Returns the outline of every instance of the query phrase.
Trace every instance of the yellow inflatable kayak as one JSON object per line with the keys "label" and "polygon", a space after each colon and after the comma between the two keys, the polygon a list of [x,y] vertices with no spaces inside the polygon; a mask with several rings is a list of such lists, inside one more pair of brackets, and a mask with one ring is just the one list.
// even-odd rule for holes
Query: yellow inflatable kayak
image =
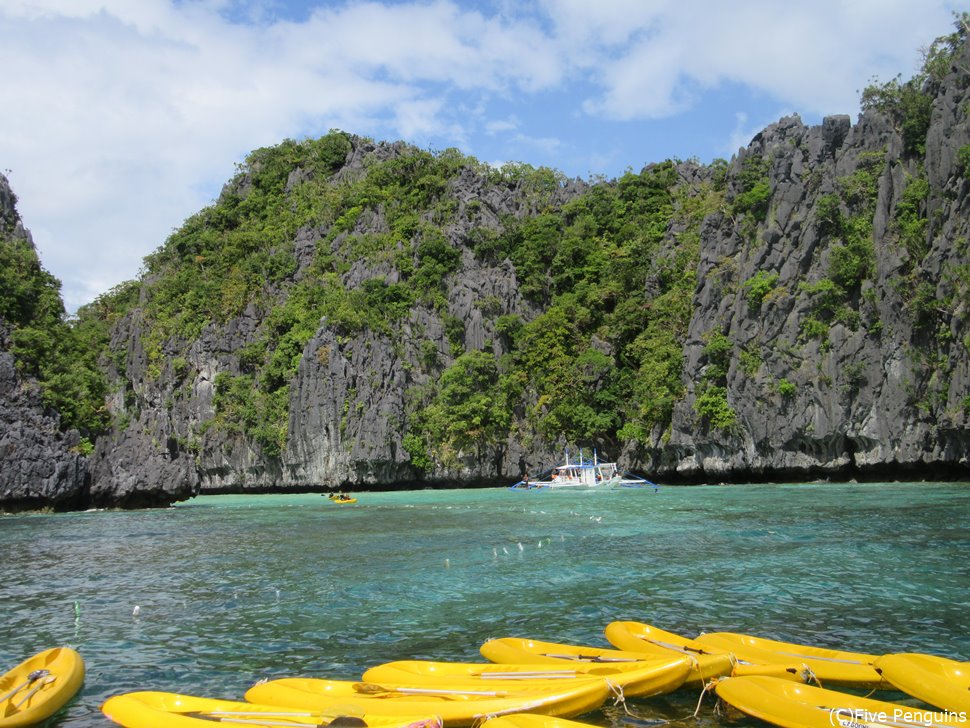
{"label": "yellow inflatable kayak", "polygon": [[691,667],[691,660],[685,656],[668,655],[649,660],[611,664],[574,662],[567,665],[529,664],[457,663],[425,661],[403,661],[393,662],[371,668],[363,674],[363,680],[369,682],[387,682],[429,685],[440,685],[476,680],[487,686],[499,681],[505,682],[518,681],[528,686],[540,681],[553,681],[568,682],[592,678],[602,678],[622,689],[624,697],[644,697],[671,692],[683,684]]}
{"label": "yellow inflatable kayak", "polygon": [[766,676],[748,676],[720,679],[715,686],[718,697],[746,714],[785,728],[968,728],[965,714],[962,721],[958,715],[874,700]]}
{"label": "yellow inflatable kayak", "polygon": [[931,705],[950,711],[970,714],[970,662],[962,662],[926,654],[908,653],[884,655],[874,662],[874,666],[884,679],[898,689]]}
{"label": "yellow inflatable kayak", "polygon": [[327,497],[332,503],[341,504],[352,504],[357,502],[357,498],[349,497],[338,497],[331,495]]}
{"label": "yellow inflatable kayak", "polygon": [[341,728],[442,728],[438,716],[373,716],[354,713],[349,715],[340,711],[308,711],[206,698],[172,693],[145,691],[123,694],[109,698],[100,709],[112,721],[127,728],[211,728],[217,724],[221,726],[307,726]]}
{"label": "yellow inflatable kayak", "polygon": [[[646,653],[642,651],[629,651],[546,642],[522,638],[501,638],[488,641],[480,647],[480,653],[487,659],[496,663],[561,663],[584,662],[610,665],[655,660],[659,654],[669,656],[674,653]],[[731,655],[720,654],[716,655],[691,655],[691,662],[685,683],[690,684],[703,683],[713,677],[730,675],[733,667]]]}
{"label": "yellow inflatable kayak", "polygon": [[684,637],[644,623],[629,621],[615,621],[606,626],[605,635],[609,642],[622,650],[637,651],[653,654],[669,654],[673,652],[695,656],[699,660],[708,659],[715,655],[721,656],[728,655],[733,661],[732,671],[724,674],[733,676],[756,675],[767,675],[800,682],[810,682],[814,674],[809,667],[794,659],[774,664],[753,663],[741,658],[731,650],[706,644],[697,640]]}
{"label": "yellow inflatable kayak", "polygon": [[43,651],[29,658],[4,674],[0,679],[0,726],[7,728],[32,725],[43,721],[56,713],[75,695],[83,683],[85,672],[83,660],[75,650],[67,647],[58,647]]}
{"label": "yellow inflatable kayak", "polygon": [[865,654],[784,642],[742,634],[721,632],[699,635],[695,641],[704,645],[733,653],[739,660],[754,664],[789,664],[793,661],[808,666],[819,682],[847,687],[870,688],[889,687],[872,665],[878,655]]}
{"label": "yellow inflatable kayak", "polygon": [[661,654],[668,654],[672,651],[698,655],[711,654],[723,654],[724,650],[699,643],[694,640],[643,623],[630,621],[617,621],[609,623],[605,630],[605,636],[612,645],[623,650]]}
{"label": "yellow inflatable kayak", "polygon": [[342,681],[307,678],[284,678],[254,685],[245,694],[246,701],[318,711],[351,709],[374,715],[431,714],[440,716],[445,726],[467,726],[485,717],[517,712],[532,712],[555,716],[571,717],[599,708],[611,694],[606,680],[596,678],[539,688],[504,682],[483,686],[479,682],[473,685],[430,686]]}
{"label": "yellow inflatable kayak", "polygon": [[482,724],[481,728],[595,728],[589,724],[561,718],[528,713],[520,713],[488,719]]}

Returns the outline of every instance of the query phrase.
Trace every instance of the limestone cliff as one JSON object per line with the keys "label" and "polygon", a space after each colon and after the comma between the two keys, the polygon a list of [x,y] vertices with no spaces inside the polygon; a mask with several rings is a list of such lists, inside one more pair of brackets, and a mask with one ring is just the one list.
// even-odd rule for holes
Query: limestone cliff
{"label": "limestone cliff", "polygon": [[101,360],[109,383],[112,427],[96,441],[84,503],[137,506],[166,503],[198,492],[504,484],[556,462],[567,445],[589,447],[661,482],[966,476],[970,443],[970,338],[965,334],[970,302],[970,49],[961,38],[944,66],[915,86],[886,88],[916,99],[927,118],[914,126],[911,109],[879,98],[855,122],[836,115],[811,128],[792,115],[765,129],[726,164],[663,163],[610,182],[584,183],[524,166],[495,170],[450,150],[437,154],[342,134],[256,151],[213,206],[200,212],[148,259],[147,275],[126,290],[126,303],[101,302],[119,313]]}
{"label": "limestone cliff", "polygon": [[[48,509],[66,510],[82,507],[86,504],[87,473],[85,459],[79,452],[80,436],[76,430],[61,431],[59,414],[44,402],[39,382],[29,374],[18,370],[12,349],[12,323],[0,315],[0,506],[3,510]],[[16,198],[5,176],[0,175],[0,245],[7,249],[19,248],[22,255],[17,259],[26,267],[41,270],[30,232],[23,225],[16,207]],[[11,258],[4,255],[4,264],[10,264]]]}

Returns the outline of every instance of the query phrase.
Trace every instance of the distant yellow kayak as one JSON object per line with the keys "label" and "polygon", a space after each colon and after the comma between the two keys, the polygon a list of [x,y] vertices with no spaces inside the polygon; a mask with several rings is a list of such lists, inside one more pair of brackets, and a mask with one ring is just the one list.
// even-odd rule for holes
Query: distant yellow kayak
{"label": "distant yellow kayak", "polygon": [[547,715],[571,717],[599,708],[611,694],[605,679],[591,679],[556,685],[554,689],[531,689],[519,683],[512,685],[506,683],[487,686],[430,686],[326,680],[310,678],[284,678],[255,685],[246,692],[245,699],[250,702],[321,711],[350,709],[373,715],[432,714],[440,716],[445,726],[467,726],[485,717],[516,712],[533,712]]}
{"label": "distant yellow kayak", "polygon": [[931,705],[950,711],[970,714],[970,662],[962,662],[926,654],[912,653],[883,655],[874,662],[875,669],[890,683],[898,689]]}
{"label": "distant yellow kayak", "polygon": [[718,697],[746,714],[785,728],[917,728],[967,728],[966,715],[963,720],[951,713],[944,713],[864,698],[840,692],[766,676],[747,676],[720,679],[715,686]]}
{"label": "distant yellow kayak", "polygon": [[438,716],[375,716],[334,711],[313,711],[299,710],[162,692],[144,691],[123,694],[109,698],[100,709],[112,721],[127,728],[211,728],[215,725],[226,726],[331,726],[335,728],[442,728]]}
{"label": "distant yellow kayak", "polygon": [[[498,663],[569,663],[580,662],[610,664],[637,663],[656,659],[660,655],[670,656],[675,653],[648,653],[538,641],[524,638],[501,638],[488,641],[480,647],[480,653],[488,660]],[[685,682],[689,684],[703,683],[713,677],[730,675],[733,667],[731,655],[719,654],[715,655],[692,655],[690,667]]]}
{"label": "distant yellow kayak", "polygon": [[400,661],[372,667],[362,675],[365,682],[389,682],[428,685],[444,685],[474,681],[490,686],[498,681],[509,683],[517,681],[528,686],[597,678],[602,678],[622,689],[624,697],[644,697],[671,692],[683,684],[691,667],[691,660],[685,656],[668,655],[649,660],[620,663],[598,663],[576,662],[561,665],[533,664],[456,663],[425,661]]}
{"label": "distant yellow kayak", "polygon": [[732,670],[725,675],[735,676],[754,675],[767,675],[802,682],[810,682],[814,675],[809,667],[796,658],[774,663],[755,663],[745,660],[732,650],[704,643],[697,639],[692,639],[643,623],[631,621],[615,621],[606,626],[605,635],[609,642],[620,649],[634,652],[638,651],[651,654],[669,654],[673,652],[694,656],[699,660],[708,659],[715,655],[721,656],[728,655],[733,661]]}
{"label": "distant yellow kayak", "polygon": [[85,672],[83,660],[75,650],[67,647],[58,647],[43,651],[29,658],[4,674],[0,679],[0,727],[7,728],[32,725],[44,721],[62,708],[77,692],[83,683]]}
{"label": "distant yellow kayak", "polygon": [[742,634],[721,632],[699,635],[694,642],[733,653],[739,660],[755,664],[790,664],[794,661],[806,665],[821,683],[849,687],[867,688],[888,687],[886,683],[872,665],[877,655],[838,650],[784,642]]}
{"label": "distant yellow kayak", "polygon": [[329,495],[328,500],[333,503],[340,504],[352,504],[357,502],[356,498],[343,496],[345,497]]}
{"label": "distant yellow kayak", "polygon": [[595,728],[589,724],[558,717],[527,713],[519,713],[487,719],[480,728]]}

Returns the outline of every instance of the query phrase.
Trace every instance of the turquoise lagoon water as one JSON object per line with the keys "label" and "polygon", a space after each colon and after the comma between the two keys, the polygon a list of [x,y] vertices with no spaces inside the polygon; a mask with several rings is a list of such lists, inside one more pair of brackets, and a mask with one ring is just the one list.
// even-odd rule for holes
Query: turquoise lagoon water
{"label": "turquoise lagoon water", "polygon": [[[513,492],[504,489],[362,493],[354,506],[332,504],[319,495],[204,496],[165,510],[0,516],[3,562],[0,664],[10,666],[40,649],[67,643],[82,652],[89,672],[81,693],[53,725],[110,725],[98,708],[109,695],[132,690],[165,690],[238,700],[256,679],[297,675],[357,679],[366,667],[395,659],[479,660],[478,646],[490,637],[515,636],[606,646],[602,630],[611,620],[632,619],[690,636],[706,631],[733,631],[869,652],[927,651],[970,660],[970,485],[947,484],[741,485],[583,493]],[[635,718],[611,709],[584,718],[599,725],[649,725],[654,720],[691,714],[698,694],[684,692],[630,705]],[[702,709],[701,725],[726,724],[708,702]]]}

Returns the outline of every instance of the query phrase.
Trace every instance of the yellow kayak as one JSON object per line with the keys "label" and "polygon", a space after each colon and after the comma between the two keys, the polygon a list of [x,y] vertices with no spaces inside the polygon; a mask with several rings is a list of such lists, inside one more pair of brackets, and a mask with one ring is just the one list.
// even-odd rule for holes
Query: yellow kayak
{"label": "yellow kayak", "polygon": [[606,626],[605,635],[609,643],[622,650],[663,654],[669,654],[670,651],[674,651],[698,655],[711,654],[723,654],[724,650],[699,643],[694,640],[643,623],[630,621],[615,621]]}
{"label": "yellow kayak", "polygon": [[926,654],[909,653],[884,655],[874,662],[874,667],[886,680],[898,689],[931,705],[950,711],[970,714],[970,662],[962,662]]}
{"label": "yellow kayak", "polygon": [[519,713],[487,719],[480,728],[594,728],[589,724],[563,718],[527,713]]}
{"label": "yellow kayak", "polygon": [[112,721],[128,728],[211,728],[216,724],[223,726],[306,726],[342,728],[442,728],[438,716],[375,716],[337,711],[307,711],[241,702],[236,702],[163,692],[144,691],[124,694],[109,698],[101,707],[102,712]]}
{"label": "yellow kayak", "polygon": [[819,682],[848,687],[867,688],[881,688],[889,687],[872,665],[878,655],[865,654],[784,642],[742,634],[721,632],[704,634],[697,637],[695,641],[701,644],[731,652],[740,660],[755,664],[790,664],[793,660],[808,667]]}
{"label": "yellow kayak", "polygon": [[84,680],[85,669],[81,656],[73,649],[66,647],[58,647],[43,651],[29,658],[4,674],[0,679],[0,726],[6,728],[32,725],[43,721],[57,712],[76,694]]}
{"label": "yellow kayak", "polygon": [[313,710],[353,709],[372,715],[428,714],[438,715],[446,726],[467,726],[487,716],[518,712],[534,712],[548,715],[570,717],[599,708],[611,694],[607,681],[600,679],[578,680],[565,685],[560,683],[540,689],[527,687],[519,682],[511,684],[505,681],[488,686],[476,685],[427,686],[387,683],[354,682],[305,678],[284,678],[254,685],[245,693],[245,699],[250,702]]}
{"label": "yellow kayak", "polygon": [[369,682],[388,682],[427,685],[431,684],[440,685],[458,682],[478,681],[487,685],[500,681],[505,682],[518,681],[529,686],[539,681],[553,681],[568,682],[592,678],[602,678],[622,689],[624,697],[644,697],[671,692],[683,685],[691,666],[690,658],[672,655],[649,660],[613,664],[573,662],[567,665],[529,664],[457,663],[425,661],[403,661],[393,662],[371,668],[363,674],[363,680]]}
{"label": "yellow kayak", "polygon": [[[636,663],[657,659],[658,653],[646,653],[642,651],[629,651],[546,642],[522,638],[501,638],[488,641],[479,650],[486,659],[496,663],[563,663],[584,662],[610,664]],[[703,683],[713,677],[730,675],[733,669],[731,655],[719,654],[715,655],[691,655],[691,662],[685,682],[689,684]],[[674,654],[668,651],[667,656]]]}
{"label": "yellow kayak", "polygon": [[673,652],[694,656],[701,660],[716,655],[729,655],[733,661],[732,670],[724,675],[736,676],[753,675],[767,675],[802,682],[810,682],[814,674],[809,667],[796,659],[770,664],[754,663],[741,658],[731,650],[703,643],[644,623],[629,621],[616,621],[606,625],[605,636],[611,644],[623,650],[653,654],[669,654]]}
{"label": "yellow kayak", "polygon": [[718,697],[744,713],[784,728],[962,728],[967,728],[966,715],[960,721],[956,715],[864,698],[840,692],[766,676],[747,676],[720,679],[715,686]]}

